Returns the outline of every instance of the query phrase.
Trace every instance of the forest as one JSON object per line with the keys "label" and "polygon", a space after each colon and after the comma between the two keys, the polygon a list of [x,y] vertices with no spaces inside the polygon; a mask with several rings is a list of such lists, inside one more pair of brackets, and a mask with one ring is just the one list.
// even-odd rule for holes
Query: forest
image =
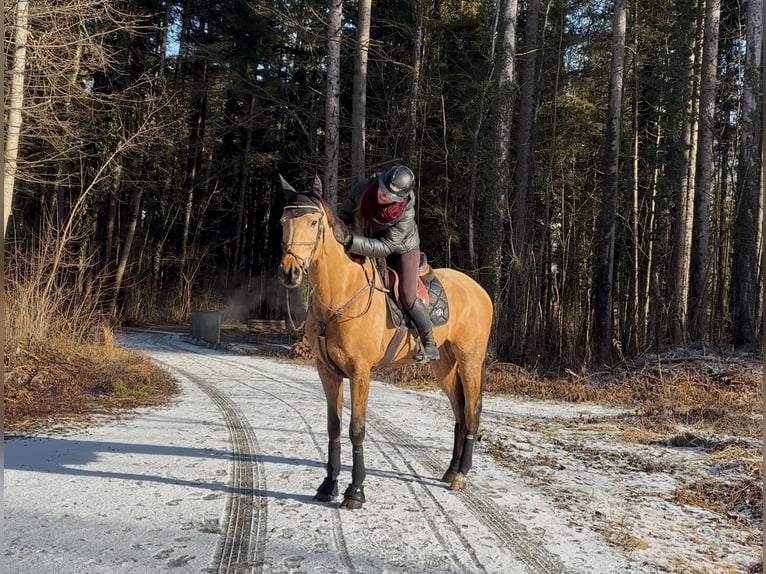
{"label": "forest", "polygon": [[[318,174],[330,205],[342,200],[353,182],[401,162],[412,168],[417,178],[417,218],[424,251],[433,266],[460,269],[477,279],[496,302],[491,357],[498,361],[549,368],[616,363],[671,345],[705,345],[758,353],[763,340],[763,169],[762,0],[522,0],[300,0],[38,0],[5,2],[4,147],[4,290],[7,333],[44,335],[52,324],[65,324],[74,337],[85,336],[96,322],[116,326],[127,321],[187,321],[192,309],[218,309],[237,320],[288,318],[287,294],[277,281],[283,201],[278,175],[306,188]],[[291,306],[299,308],[304,296],[293,292]]]}

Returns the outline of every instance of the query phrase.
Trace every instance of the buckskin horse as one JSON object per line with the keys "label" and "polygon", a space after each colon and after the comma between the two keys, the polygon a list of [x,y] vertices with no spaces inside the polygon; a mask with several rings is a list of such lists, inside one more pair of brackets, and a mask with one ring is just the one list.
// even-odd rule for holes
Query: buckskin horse
{"label": "buckskin horse", "polygon": [[[351,416],[349,428],[352,447],[352,478],[340,506],[352,509],[361,508],[365,500],[363,485],[366,474],[363,449],[371,372],[376,368],[412,365],[417,342],[416,335],[403,324],[396,326],[382,274],[372,259],[348,254],[339,240],[348,229],[322,197],[322,182],[316,175],[310,192],[298,192],[280,176],[286,203],[281,219],[283,254],[277,272],[285,288],[296,288],[307,277],[310,290],[310,304],[303,332],[316,355],[316,366],[327,401],[328,456],[325,479],[318,488],[314,499],[332,501],[338,496],[337,481],[341,467],[340,445],[344,377],[350,380]],[[433,269],[433,274],[441,285],[448,304],[449,316],[447,322],[433,328],[441,358],[428,363],[440,387],[449,399],[455,419],[452,459],[442,479],[454,491],[465,490],[480,419],[485,362],[493,315],[492,301],[485,290],[468,276],[453,269]]]}

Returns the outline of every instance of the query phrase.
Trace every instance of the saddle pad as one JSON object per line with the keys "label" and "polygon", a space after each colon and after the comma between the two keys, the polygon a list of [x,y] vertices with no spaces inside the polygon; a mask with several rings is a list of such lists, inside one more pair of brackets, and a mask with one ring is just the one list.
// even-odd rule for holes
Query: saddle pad
{"label": "saddle pad", "polygon": [[[430,302],[428,309],[430,317],[434,326],[439,326],[447,323],[449,319],[449,307],[446,293],[441,282],[432,271],[421,277],[421,278],[428,291]],[[394,324],[398,326],[405,322],[409,324],[412,323],[408,315],[406,318],[404,313],[395,300],[391,293],[387,293],[387,299],[389,308]]]}

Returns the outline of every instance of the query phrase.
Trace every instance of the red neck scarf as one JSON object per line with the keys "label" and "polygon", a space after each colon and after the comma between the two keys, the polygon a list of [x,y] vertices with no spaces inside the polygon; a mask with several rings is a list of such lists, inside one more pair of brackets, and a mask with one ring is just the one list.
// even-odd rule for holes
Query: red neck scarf
{"label": "red neck scarf", "polygon": [[377,181],[375,179],[363,193],[360,203],[360,209],[362,217],[367,221],[379,225],[387,225],[392,223],[399,219],[410,201],[393,202],[389,200],[379,192]]}

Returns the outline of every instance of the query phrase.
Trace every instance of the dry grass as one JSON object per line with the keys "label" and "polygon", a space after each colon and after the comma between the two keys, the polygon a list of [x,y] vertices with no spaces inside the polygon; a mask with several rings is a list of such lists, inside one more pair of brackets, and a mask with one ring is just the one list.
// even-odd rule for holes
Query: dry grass
{"label": "dry grass", "polygon": [[168,400],[176,391],[175,382],[147,358],[116,346],[112,334],[112,320],[101,311],[104,297],[98,280],[77,282],[77,266],[59,259],[58,273],[51,274],[51,263],[56,252],[56,237],[42,237],[32,251],[16,250],[6,266],[4,300],[5,344],[4,349],[4,428],[6,432],[25,433],[82,424],[92,419],[93,415],[112,413],[122,409],[159,404]]}
{"label": "dry grass", "polygon": [[96,342],[80,342],[63,339],[55,339],[45,342],[18,343],[5,353],[4,407],[6,432],[28,433],[54,426],[58,428],[91,420],[94,415],[116,413],[120,410],[164,403],[176,393],[176,385],[172,378],[142,355],[115,346],[109,328],[104,328]]}

